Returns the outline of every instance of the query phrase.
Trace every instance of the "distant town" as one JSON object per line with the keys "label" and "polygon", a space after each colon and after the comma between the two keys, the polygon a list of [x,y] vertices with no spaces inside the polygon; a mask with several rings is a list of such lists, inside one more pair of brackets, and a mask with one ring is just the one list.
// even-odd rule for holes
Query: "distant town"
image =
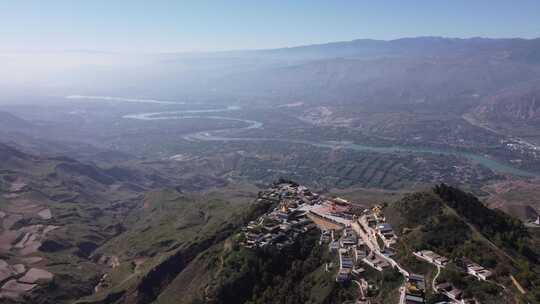
{"label": "distant town", "polygon": [[[474,298],[464,298],[462,291],[449,282],[437,281],[440,271],[448,265],[450,259],[429,250],[421,250],[412,253],[418,260],[433,265],[438,270],[432,282],[426,283],[425,275],[410,272],[395,260],[395,247],[399,240],[391,225],[386,222],[382,206],[378,205],[368,209],[359,208],[349,201],[338,197],[327,197],[311,191],[306,187],[295,183],[283,181],[274,185],[271,189],[260,194],[259,201],[270,201],[275,203],[275,208],[251,222],[242,229],[241,244],[247,248],[255,250],[269,247],[281,250],[293,244],[298,237],[313,229],[320,229],[320,244],[326,246],[335,258],[335,262],[325,266],[327,271],[335,271],[335,281],[339,283],[352,282],[358,286],[359,296],[356,303],[361,304],[371,303],[370,294],[377,289],[364,275],[367,267],[381,272],[387,269],[396,269],[403,277],[403,284],[400,290],[399,304],[408,304],[425,303],[426,288],[431,288],[433,292],[447,297],[447,303],[481,303]],[[462,257],[463,272],[479,280],[487,281],[494,277],[494,272]]]}

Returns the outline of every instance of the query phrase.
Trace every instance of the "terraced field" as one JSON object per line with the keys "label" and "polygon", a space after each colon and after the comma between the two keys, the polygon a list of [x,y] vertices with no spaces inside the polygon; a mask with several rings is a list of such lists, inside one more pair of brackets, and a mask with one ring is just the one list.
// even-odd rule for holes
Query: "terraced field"
{"label": "terraced field", "polygon": [[263,142],[256,144],[243,142],[239,143],[230,142],[220,146],[221,150],[230,152],[224,153],[219,157],[212,157],[212,146],[205,143],[199,146],[208,147],[206,156],[201,156],[196,159],[190,159],[188,166],[217,171],[222,175],[268,183],[280,177],[285,176],[303,181],[311,187],[328,188],[338,188],[359,187],[397,190],[416,186],[424,183],[443,182],[464,185],[471,189],[477,188],[491,180],[496,180],[500,177],[488,169],[478,165],[472,165],[467,161],[457,157],[445,155],[397,153],[387,154],[353,151],[339,148],[333,149],[315,148],[308,145],[296,144],[286,144]]}

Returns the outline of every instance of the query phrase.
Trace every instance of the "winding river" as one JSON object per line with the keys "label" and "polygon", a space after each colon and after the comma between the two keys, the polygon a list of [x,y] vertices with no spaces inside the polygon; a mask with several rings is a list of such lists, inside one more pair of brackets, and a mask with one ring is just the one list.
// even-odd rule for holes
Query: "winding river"
{"label": "winding river", "polygon": [[240,110],[242,108],[235,106],[230,106],[225,108],[217,109],[191,110],[131,114],[123,116],[123,118],[149,121],[154,120],[189,119],[211,119],[243,122],[247,126],[239,128],[230,128],[218,130],[205,131],[184,135],[183,138],[190,141],[272,141],[289,143],[310,145],[316,147],[333,149],[337,147],[359,151],[363,151],[383,153],[407,153],[426,154],[449,155],[461,157],[491,169],[496,172],[526,177],[535,177],[540,175],[520,169],[519,169],[487,157],[473,153],[457,151],[449,149],[441,149],[406,146],[377,146],[357,144],[352,142],[332,141],[315,141],[280,138],[240,137],[233,137],[229,136],[231,131],[262,128],[264,123],[257,121],[224,116],[202,115],[199,114],[221,113]]}

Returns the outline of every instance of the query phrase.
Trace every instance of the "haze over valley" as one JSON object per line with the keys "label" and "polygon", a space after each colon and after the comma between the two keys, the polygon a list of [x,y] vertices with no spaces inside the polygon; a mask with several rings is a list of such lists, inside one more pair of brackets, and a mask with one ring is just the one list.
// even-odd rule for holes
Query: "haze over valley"
{"label": "haze over valley", "polygon": [[[341,4],[323,9],[320,3],[300,14],[293,5],[287,14],[303,17],[296,27],[287,28],[261,11],[234,4],[236,11],[217,4],[184,4],[198,13],[171,16],[165,6],[147,13],[162,17],[149,24],[142,6],[129,7],[117,21],[111,10],[102,10],[105,25],[84,26],[97,15],[77,4],[72,32],[61,17],[56,24],[52,15],[70,16],[62,8],[42,15],[33,9],[20,21],[9,18],[5,49],[0,47],[0,220],[0,303],[35,303],[121,304],[175,303],[540,303],[540,37],[527,26],[535,17],[523,9],[507,8],[509,13],[520,11],[523,21],[515,20],[529,35],[476,25],[480,38],[463,31],[467,20],[457,18],[454,33],[421,10],[426,21],[437,25],[432,33],[414,21],[402,22],[403,30],[383,35],[381,22]],[[29,26],[42,25],[50,43],[23,45],[42,38],[31,30],[20,36],[13,34],[19,21]],[[265,19],[284,35],[280,41],[262,24]],[[352,33],[350,25],[359,20],[373,27]],[[219,25],[223,16],[239,16],[239,20],[251,20],[252,30],[233,18]],[[224,15],[209,15],[213,6],[220,6]],[[123,17],[133,23],[134,29],[124,29]],[[469,16],[462,4],[455,4],[463,16]],[[317,23],[324,14],[326,20],[327,30]],[[506,16],[500,3],[494,11]],[[183,21],[186,27],[165,27]],[[270,4],[269,11],[286,13]],[[435,10],[444,19],[443,8]]]}

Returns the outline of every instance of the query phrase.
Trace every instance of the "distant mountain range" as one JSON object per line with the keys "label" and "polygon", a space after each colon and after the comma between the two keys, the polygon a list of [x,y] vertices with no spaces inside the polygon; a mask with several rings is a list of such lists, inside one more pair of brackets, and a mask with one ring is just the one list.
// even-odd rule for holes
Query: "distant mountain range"
{"label": "distant mountain range", "polygon": [[540,52],[537,48],[540,44],[540,38],[532,39],[513,38],[509,39],[483,38],[478,37],[472,38],[419,37],[409,37],[392,40],[358,39],[350,41],[343,41],[272,49],[244,50],[192,53],[170,53],[158,55],[158,58],[168,59],[179,58],[211,58],[244,57],[267,57],[308,60],[335,58],[368,58],[385,56],[444,56],[474,54],[482,53],[487,54],[510,51],[513,59],[521,58],[529,60],[540,60]]}
{"label": "distant mountain range", "polygon": [[[490,39],[482,38],[460,39],[433,37],[419,37],[387,41],[373,40],[360,40],[269,50],[218,53],[200,56],[209,60],[251,60],[256,57],[259,61],[257,66],[247,64],[243,71],[234,71],[209,81],[215,95],[238,97],[251,103],[255,99],[263,103],[303,102],[307,104],[342,105],[349,109],[390,112],[403,111],[462,114],[473,112],[486,124],[497,124],[500,117],[513,123],[529,123],[538,120],[537,100],[540,83],[540,39]],[[265,66],[260,62],[271,62]]]}
{"label": "distant mountain range", "polygon": [[151,54],[123,56],[115,53],[83,52],[80,56],[91,56],[92,60],[107,58],[100,66],[81,66],[68,72],[45,73],[42,80],[37,80],[36,88],[50,87],[49,83],[54,82],[55,94],[60,91],[94,95],[98,93],[113,96],[135,96],[152,98],[209,100],[226,103],[232,100],[245,103],[278,104],[301,101],[307,104],[345,104],[349,107],[380,111],[395,111],[396,107],[410,111],[454,112],[460,114],[468,112],[483,112],[479,117],[487,119],[502,108],[512,108],[507,119],[529,121],[535,117],[536,110],[526,104],[527,98],[538,85],[540,77],[540,39],[512,39],[417,37],[385,41],[367,39],[266,50],[247,50],[220,52]]}

